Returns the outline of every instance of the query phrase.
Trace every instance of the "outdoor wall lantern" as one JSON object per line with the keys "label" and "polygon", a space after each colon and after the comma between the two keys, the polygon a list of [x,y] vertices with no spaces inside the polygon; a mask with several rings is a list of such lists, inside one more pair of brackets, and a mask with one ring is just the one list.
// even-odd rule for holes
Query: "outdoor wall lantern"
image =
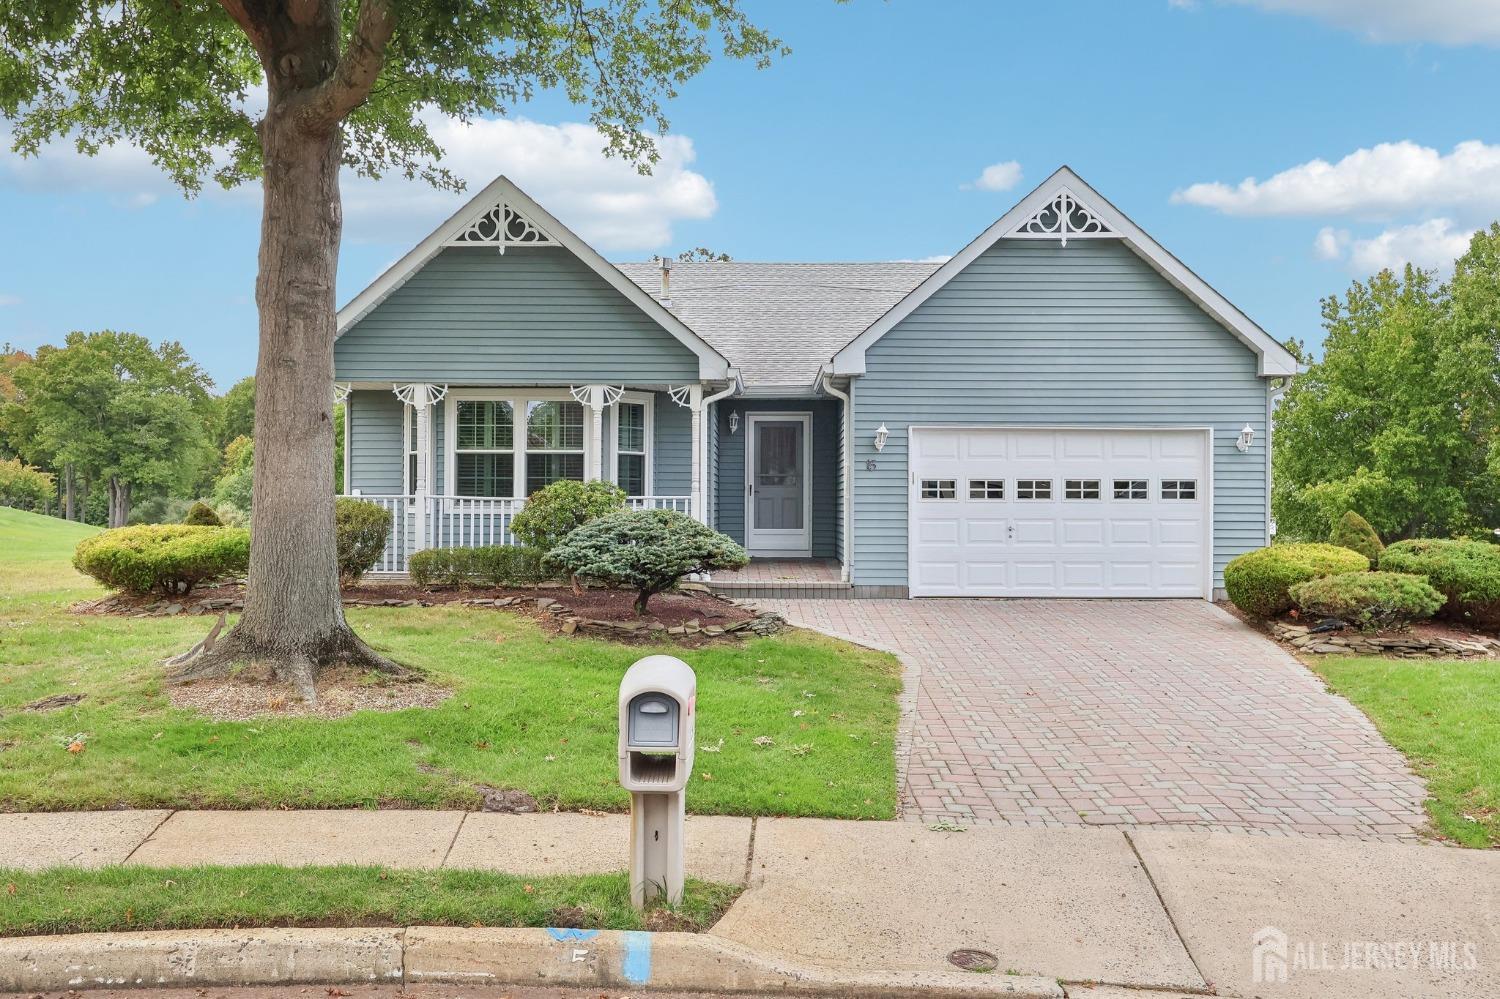
{"label": "outdoor wall lantern", "polygon": [[731,435],[737,434],[740,418],[738,411],[732,411],[728,418],[728,424]]}
{"label": "outdoor wall lantern", "polygon": [[1241,431],[1236,442],[1237,449],[1241,452],[1248,452],[1255,438],[1255,430],[1247,423]]}
{"label": "outdoor wall lantern", "polygon": [[874,433],[874,446],[877,452],[882,452],[889,435],[889,431],[883,422]]}

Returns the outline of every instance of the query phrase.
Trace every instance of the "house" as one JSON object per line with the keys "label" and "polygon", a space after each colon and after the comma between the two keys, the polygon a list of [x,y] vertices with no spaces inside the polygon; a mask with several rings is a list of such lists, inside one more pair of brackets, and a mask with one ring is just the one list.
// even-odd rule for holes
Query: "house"
{"label": "house", "polygon": [[842,592],[856,596],[1213,597],[1228,559],[1268,542],[1271,399],[1297,366],[1285,349],[1070,170],[1063,167],[945,263],[610,263],[504,177],[496,180],[339,311],[334,381],[347,403],[346,484],[399,514],[382,569],[399,572],[415,547],[507,543],[509,520],[532,491],[558,478],[609,479],[625,487],[634,506],[675,508],[734,536],[757,558],[827,560]]}

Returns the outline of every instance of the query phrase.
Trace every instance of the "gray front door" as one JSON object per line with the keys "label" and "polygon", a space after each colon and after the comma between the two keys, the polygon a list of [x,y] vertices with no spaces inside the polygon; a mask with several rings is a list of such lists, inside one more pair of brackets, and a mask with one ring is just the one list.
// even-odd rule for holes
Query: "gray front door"
{"label": "gray front door", "polygon": [[750,414],[748,423],[747,486],[747,547],[752,555],[810,556],[809,461],[810,414],[768,414]]}

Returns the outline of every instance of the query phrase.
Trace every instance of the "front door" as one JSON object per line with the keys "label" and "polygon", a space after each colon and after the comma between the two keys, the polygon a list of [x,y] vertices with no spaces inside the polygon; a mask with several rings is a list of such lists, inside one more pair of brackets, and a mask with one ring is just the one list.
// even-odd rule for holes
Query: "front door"
{"label": "front door", "polygon": [[780,414],[762,413],[748,416],[746,547],[750,554],[758,556],[811,556],[809,437],[811,414]]}

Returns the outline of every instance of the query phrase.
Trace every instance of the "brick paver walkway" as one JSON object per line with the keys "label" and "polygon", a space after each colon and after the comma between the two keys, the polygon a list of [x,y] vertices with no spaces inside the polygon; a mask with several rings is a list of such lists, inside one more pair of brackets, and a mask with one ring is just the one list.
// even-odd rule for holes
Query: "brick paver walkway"
{"label": "brick paver walkway", "polygon": [[1316,676],[1280,648],[1212,604],[1196,601],[969,600],[759,600],[795,623],[899,653],[907,664],[909,725],[904,727],[903,810],[913,820],[1030,825],[1168,825],[1268,833],[1404,838],[1424,822],[1424,785],[1354,706],[1326,691]]}

